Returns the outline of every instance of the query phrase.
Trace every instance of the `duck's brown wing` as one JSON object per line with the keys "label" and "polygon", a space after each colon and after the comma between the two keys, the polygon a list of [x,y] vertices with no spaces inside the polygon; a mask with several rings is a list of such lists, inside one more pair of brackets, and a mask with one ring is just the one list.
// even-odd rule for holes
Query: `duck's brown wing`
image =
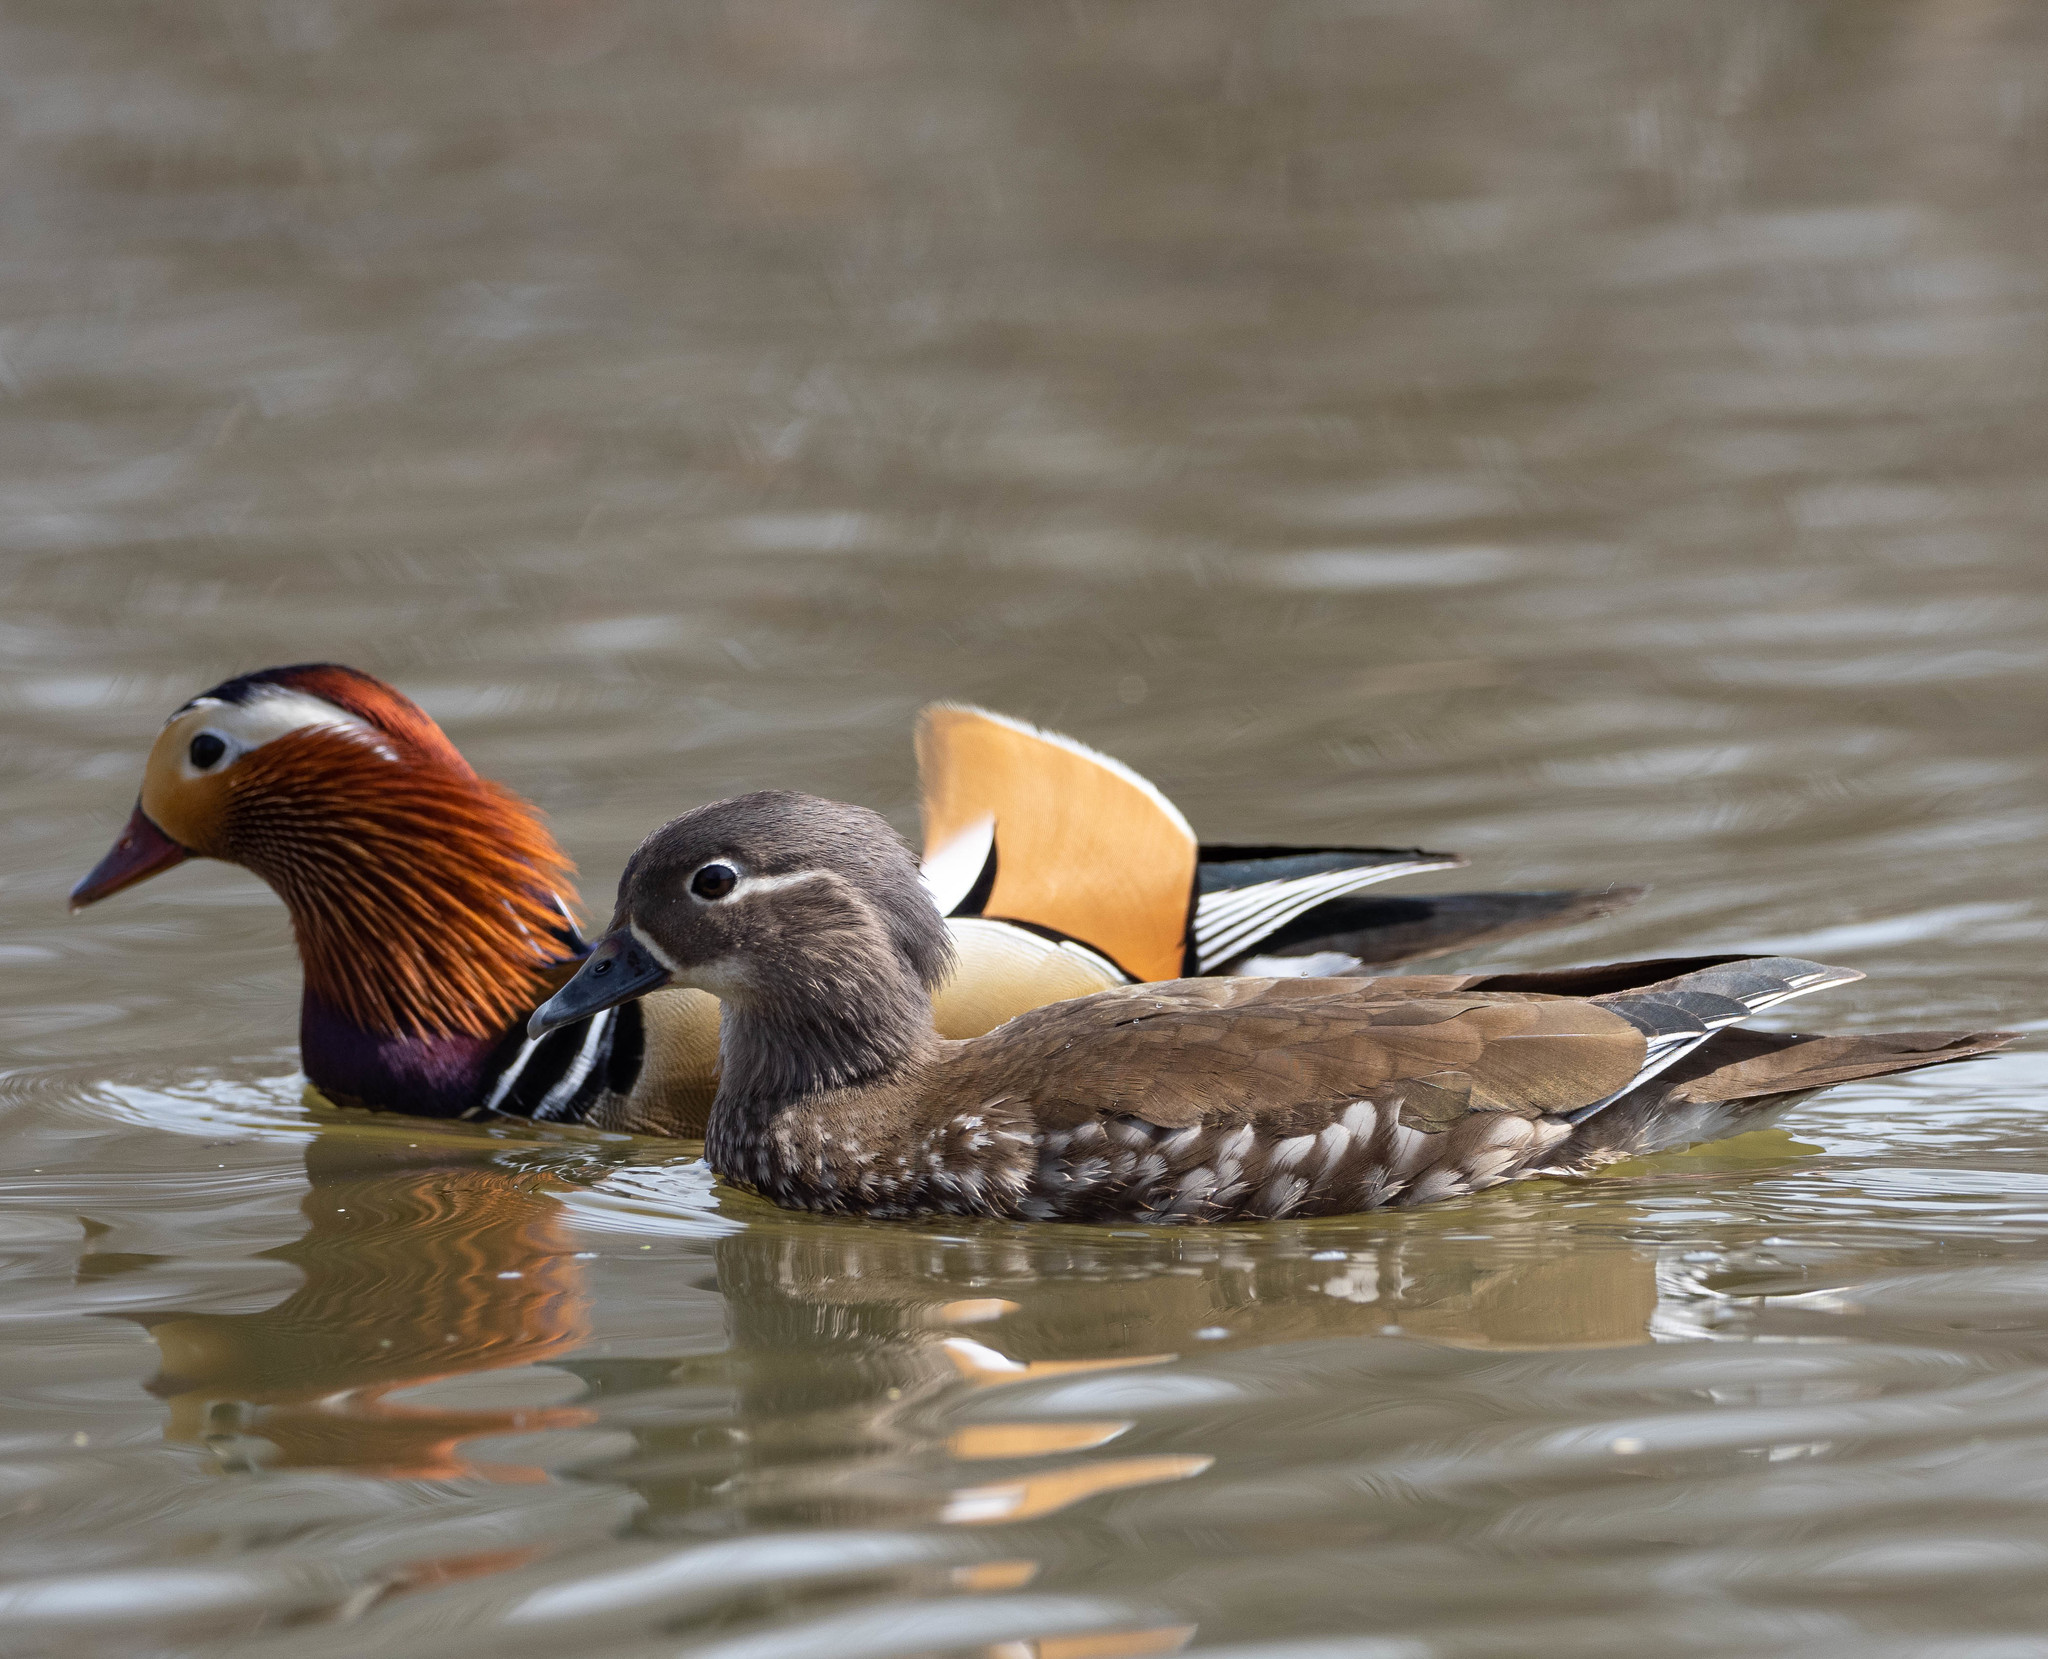
{"label": "duck's brown wing", "polygon": [[1283,1136],[1320,1128],[1339,1104],[1401,1096],[1401,1121],[1417,1129],[1446,1129],[1472,1111],[1562,1116],[1626,1089],[1642,1068],[1648,1045],[1640,1028],[1604,1006],[1575,999],[1508,993],[1408,995],[1402,983],[1302,980],[1182,980],[1110,992],[1023,1015],[958,1055],[976,1073],[971,1086],[983,1099],[1025,1102],[1047,1128],[1097,1114],[1126,1115],[1166,1130],[1245,1124]]}
{"label": "duck's brown wing", "polygon": [[[1527,1173],[1581,1170],[1622,1157],[1742,1131],[1819,1087],[1982,1053],[2006,1039],[1993,1033],[1838,1039],[1741,1034],[1737,1022],[1789,998],[1861,976],[1798,958],[1624,964],[1535,979],[1543,988],[1473,991],[1457,980],[1199,980],[1135,987],[1037,1011],[945,1054],[941,1093],[978,1102],[951,1126],[986,1143],[1028,1143],[1034,1152],[979,1180],[1004,1187],[1015,1213],[1033,1218],[1198,1220],[1340,1213],[1451,1197]],[[1591,997],[1560,994],[1559,981],[1598,988]]]}

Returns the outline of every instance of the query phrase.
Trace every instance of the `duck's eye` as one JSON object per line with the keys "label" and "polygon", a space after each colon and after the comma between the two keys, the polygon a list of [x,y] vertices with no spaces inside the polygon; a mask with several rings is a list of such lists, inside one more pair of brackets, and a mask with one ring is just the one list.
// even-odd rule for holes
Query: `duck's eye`
{"label": "duck's eye", "polygon": [[215,765],[226,752],[227,745],[222,738],[212,732],[202,732],[192,739],[188,749],[188,758],[194,768],[203,771]]}
{"label": "duck's eye", "polygon": [[690,891],[699,898],[710,900],[720,899],[732,892],[739,880],[738,872],[728,865],[714,862],[701,867],[693,876],[690,883]]}

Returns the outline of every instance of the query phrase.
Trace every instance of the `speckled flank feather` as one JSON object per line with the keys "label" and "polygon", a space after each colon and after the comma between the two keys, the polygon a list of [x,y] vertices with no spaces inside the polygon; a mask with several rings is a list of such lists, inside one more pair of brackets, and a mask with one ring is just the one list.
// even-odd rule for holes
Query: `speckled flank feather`
{"label": "speckled flank feather", "polygon": [[1004,1215],[1035,1220],[1193,1222],[1349,1213],[1466,1194],[1527,1173],[1572,1133],[1569,1125],[1499,1112],[1479,1114],[1445,1132],[1426,1133],[1401,1122],[1402,1100],[1396,1095],[1375,1102],[1367,1098],[1300,1114],[1282,1130],[1250,1118],[1169,1128],[1134,1114],[1096,1114],[1065,1127],[1038,1131],[1023,1103],[1001,1103],[954,1115],[902,1142],[808,1121],[777,1121],[765,1143],[751,1149],[736,1177],[787,1206],[905,1217],[918,1214]]}

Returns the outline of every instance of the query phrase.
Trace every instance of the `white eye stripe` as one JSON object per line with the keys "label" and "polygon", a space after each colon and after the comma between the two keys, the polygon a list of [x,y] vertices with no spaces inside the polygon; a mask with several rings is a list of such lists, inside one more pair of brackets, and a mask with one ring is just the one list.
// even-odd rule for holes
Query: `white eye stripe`
{"label": "white eye stripe", "polygon": [[773,891],[801,885],[825,878],[829,872],[816,869],[777,875],[744,875],[734,889],[735,896],[743,893]]}
{"label": "white eye stripe", "polygon": [[[180,768],[189,779],[211,774],[241,756],[291,732],[311,728],[334,729],[364,740],[386,759],[397,760],[396,750],[367,722],[319,698],[282,687],[257,688],[242,704],[230,704],[216,698],[199,698],[171,718],[174,724],[204,710],[205,725],[186,735]],[[205,732],[221,739],[226,746],[226,754],[207,769],[196,768],[190,761],[190,740]]]}
{"label": "white eye stripe", "polygon": [[[828,875],[829,871],[814,869],[777,875],[741,875],[731,889],[714,898],[691,894],[702,903],[725,903],[752,893],[775,891],[822,879]],[[702,868],[733,867],[722,860],[714,860],[691,875],[692,884]]]}

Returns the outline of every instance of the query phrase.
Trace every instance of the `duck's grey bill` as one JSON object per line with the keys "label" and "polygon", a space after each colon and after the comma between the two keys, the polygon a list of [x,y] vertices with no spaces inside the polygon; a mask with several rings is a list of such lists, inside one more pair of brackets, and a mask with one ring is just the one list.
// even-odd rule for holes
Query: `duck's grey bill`
{"label": "duck's grey bill", "polygon": [[529,1017],[528,1037],[538,1039],[549,1032],[668,985],[673,976],[623,928],[600,939],[573,978]]}

